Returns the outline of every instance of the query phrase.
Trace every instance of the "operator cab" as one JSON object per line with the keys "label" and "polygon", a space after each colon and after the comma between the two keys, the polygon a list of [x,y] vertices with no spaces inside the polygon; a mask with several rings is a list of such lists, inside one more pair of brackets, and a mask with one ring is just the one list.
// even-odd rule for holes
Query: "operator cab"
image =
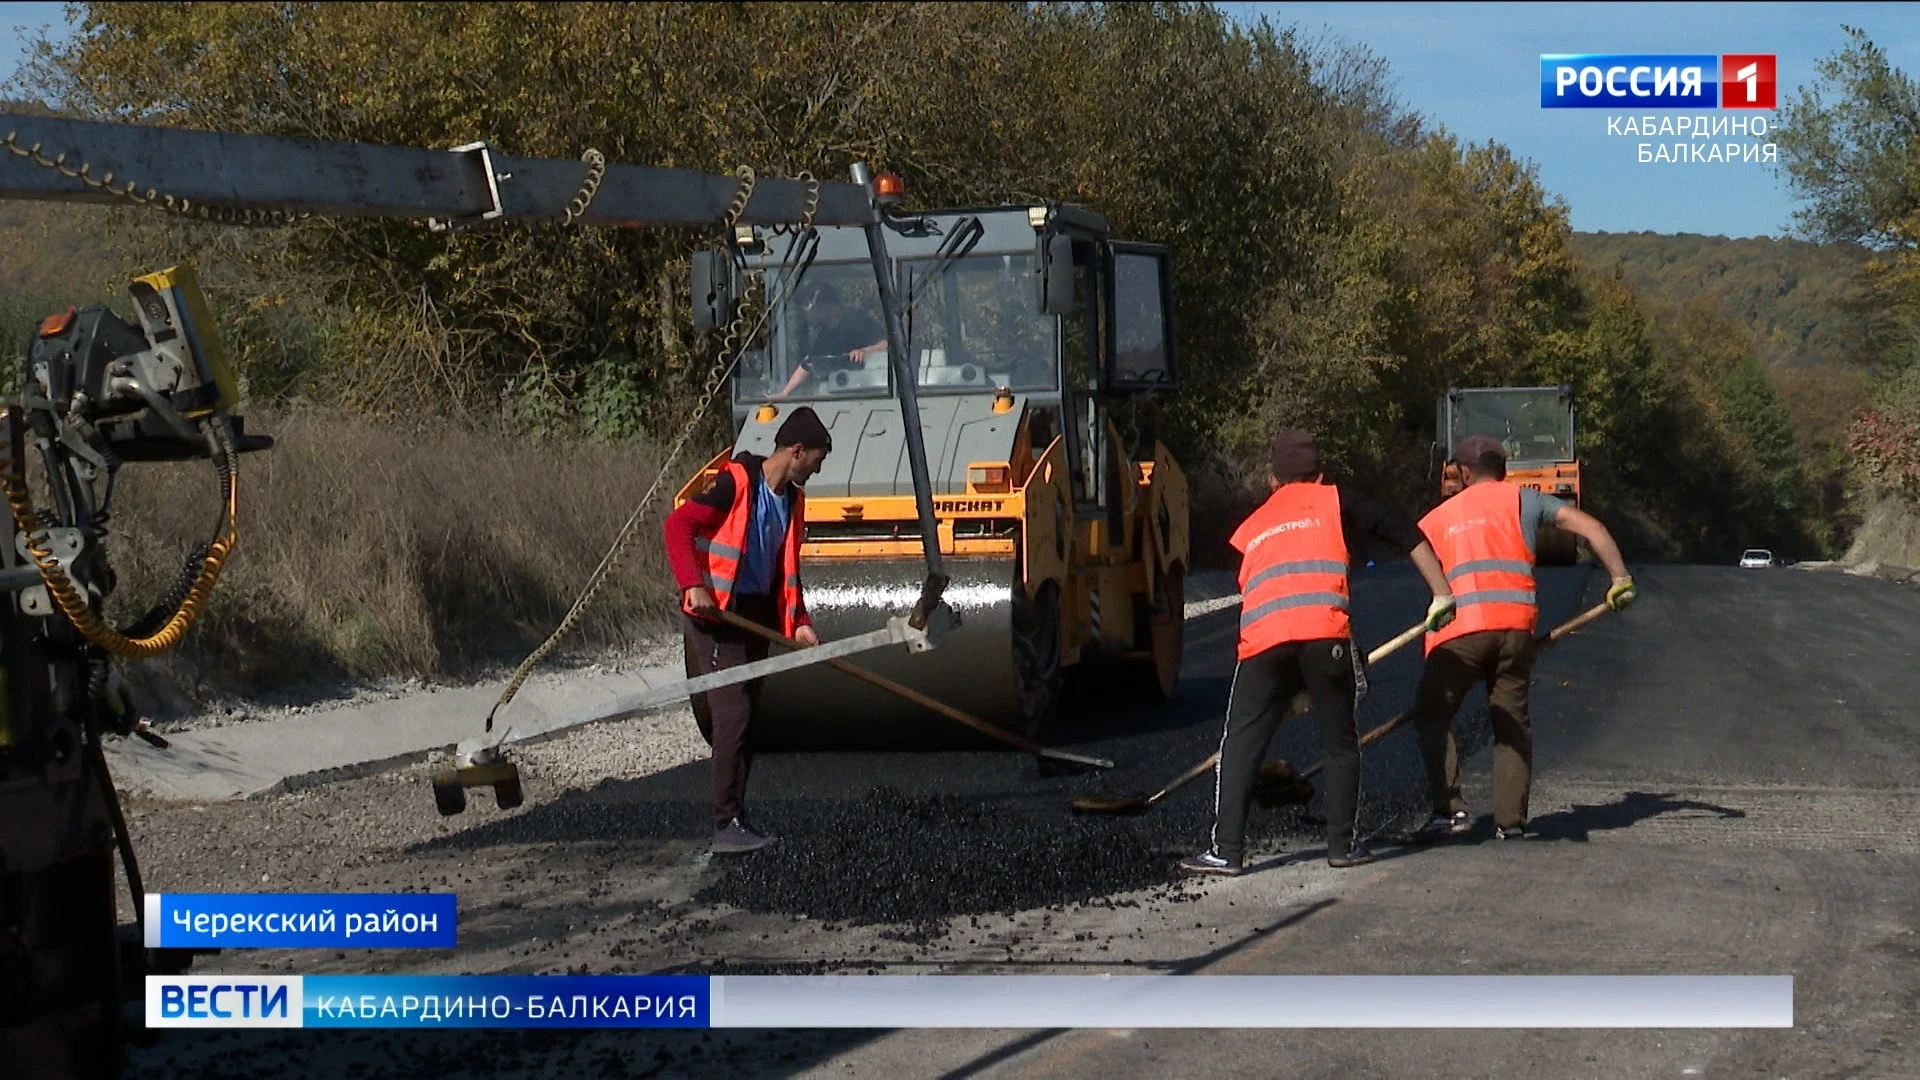
{"label": "operator cab", "polygon": [[1489,435],[1502,442],[1510,469],[1575,461],[1575,410],[1572,386],[1451,389],[1443,403],[1438,430],[1445,433],[1448,452],[1469,435]]}
{"label": "operator cab", "polygon": [[[1017,422],[1025,415],[1032,456],[1043,454],[1055,437],[1063,437],[1077,505],[1086,509],[1117,507],[1118,463],[1131,448],[1112,446],[1105,406],[1113,398],[1176,387],[1167,251],[1161,246],[1114,242],[1102,217],[1079,208],[1055,204],[891,213],[883,219],[893,289],[916,386],[935,494],[965,493],[969,461],[1006,460]],[[736,269],[696,268],[695,305],[733,295],[735,271],[758,277],[774,311],[741,360],[732,381],[734,431],[743,448],[752,430],[799,403],[813,407],[834,434],[836,450],[808,490],[853,496],[911,491],[898,433],[900,406],[872,255],[862,228],[819,227],[813,251],[790,230],[740,229]],[[728,312],[709,309],[700,321],[713,326]],[[987,444],[1007,441],[996,457]]]}

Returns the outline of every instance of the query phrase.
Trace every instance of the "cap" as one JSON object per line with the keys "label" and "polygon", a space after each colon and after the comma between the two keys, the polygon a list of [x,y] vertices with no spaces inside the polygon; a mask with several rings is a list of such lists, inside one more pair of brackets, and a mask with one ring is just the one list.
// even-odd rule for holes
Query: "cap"
{"label": "cap", "polygon": [[807,449],[822,449],[831,451],[832,443],[829,430],[810,407],[802,406],[791,413],[776,432],[775,446],[791,446],[797,444]]}
{"label": "cap", "polygon": [[1453,456],[1453,462],[1473,468],[1497,472],[1504,471],[1506,452],[1501,442],[1490,435],[1476,434],[1465,438],[1456,446]]}
{"label": "cap", "polygon": [[1319,456],[1315,439],[1310,432],[1300,429],[1283,429],[1273,437],[1271,448],[1272,471],[1276,477],[1289,478],[1312,476],[1320,471]]}

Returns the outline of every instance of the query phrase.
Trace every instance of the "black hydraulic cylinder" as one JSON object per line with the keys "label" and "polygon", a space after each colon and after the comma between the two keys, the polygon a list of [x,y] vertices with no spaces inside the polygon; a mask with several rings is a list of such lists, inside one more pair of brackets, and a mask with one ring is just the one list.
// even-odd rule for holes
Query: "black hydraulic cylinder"
{"label": "black hydraulic cylinder", "polygon": [[[908,458],[928,574],[921,597],[909,621],[916,629],[923,628],[930,611],[940,600],[947,581],[943,566],[924,441],[923,425],[917,403],[917,371],[907,348],[885,238],[885,225],[877,221],[864,226],[885,319],[890,365],[899,391]],[[863,163],[853,166],[853,181],[871,191],[871,177]]]}

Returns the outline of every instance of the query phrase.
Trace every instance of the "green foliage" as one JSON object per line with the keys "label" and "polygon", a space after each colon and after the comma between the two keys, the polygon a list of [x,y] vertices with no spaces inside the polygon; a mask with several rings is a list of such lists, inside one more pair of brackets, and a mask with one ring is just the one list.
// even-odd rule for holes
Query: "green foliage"
{"label": "green foliage", "polygon": [[[1589,272],[1570,228],[1567,210],[1509,150],[1429,129],[1390,100],[1384,66],[1360,49],[1307,47],[1284,29],[1238,29],[1215,7],[1198,4],[163,4],[91,3],[72,42],[40,50],[29,84],[74,113],[211,129],[426,146],[488,140],[509,154],[569,156],[597,147],[610,161],[837,178],[856,160],[901,173],[917,206],[1062,199],[1099,209],[1123,236],[1170,244],[1185,392],[1141,410],[1194,474],[1209,479],[1196,534],[1204,543],[1259,493],[1266,437],[1282,423],[1318,430],[1332,468],[1416,508],[1434,501],[1434,404],[1447,387],[1572,382],[1580,395],[1584,451],[1596,465],[1598,504],[1645,512],[1651,547],[1681,555],[1717,542],[1739,511],[1703,510],[1717,485],[1765,492],[1777,444],[1777,416],[1730,357],[1699,353],[1619,277]],[[319,218],[269,233],[237,233],[147,214],[129,250],[193,250],[251,394],[262,401],[318,400],[396,422],[429,415],[561,439],[630,440],[677,432],[710,360],[689,327],[686,258],[711,231],[514,227],[435,235],[411,223]],[[1778,332],[1807,342],[1824,322],[1795,315]],[[1727,295],[1760,296],[1770,278],[1760,276],[1726,283]],[[1779,498],[1740,495],[1711,506],[1774,507]],[[1702,289],[1675,276],[1675,299]]]}
{"label": "green foliage", "polygon": [[1912,229],[1915,212],[1920,209],[1920,158],[1912,151],[1920,131],[1920,83],[1891,65],[1886,52],[1857,28],[1846,27],[1850,44],[1816,64],[1819,81],[1782,103],[1777,140],[1786,172],[1796,191],[1811,202],[1796,218],[1809,234],[1827,240],[1865,241],[1876,247],[1911,248],[1919,238]]}
{"label": "green foliage", "polygon": [[1573,238],[1579,256],[1595,269],[1609,274],[1617,268],[1637,294],[1678,308],[1697,298],[1715,304],[1742,328],[1767,363],[1857,362],[1871,323],[1857,277],[1870,253],[1853,242],[1811,243],[1803,240],[1638,233],[1580,233]]}
{"label": "green foliage", "polygon": [[1775,526],[1792,519],[1800,503],[1800,481],[1798,457],[1787,409],[1769,380],[1764,366],[1755,358],[1747,355],[1721,377],[1719,395],[1732,424],[1748,445],[1758,483],[1752,489],[1754,508],[1764,521]]}
{"label": "green foliage", "polygon": [[1848,28],[1850,43],[1818,64],[1819,81],[1783,103],[1784,129],[1779,139],[1784,165],[1796,191],[1811,203],[1800,219],[1803,230],[1816,237],[1863,241],[1876,250],[1859,276],[1876,319],[1863,351],[1880,379],[1871,401],[1858,410],[1845,443],[1859,465],[1858,484],[1872,494],[1888,494],[1920,504],[1914,462],[1920,459],[1920,378],[1912,374],[1920,369],[1920,82],[1891,65],[1886,52],[1858,29]]}

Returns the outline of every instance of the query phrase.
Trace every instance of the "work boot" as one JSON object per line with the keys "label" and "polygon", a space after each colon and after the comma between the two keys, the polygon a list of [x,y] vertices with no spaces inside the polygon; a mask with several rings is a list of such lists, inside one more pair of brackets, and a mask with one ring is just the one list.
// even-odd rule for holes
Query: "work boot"
{"label": "work boot", "polygon": [[1436,815],[1414,834],[1414,839],[1422,842],[1426,842],[1467,834],[1471,828],[1471,819],[1466,811],[1457,811],[1449,815]]}
{"label": "work boot", "polygon": [[752,852],[764,847],[773,842],[773,838],[761,836],[748,829],[739,818],[735,818],[726,826],[715,831],[711,849],[714,853],[735,854]]}
{"label": "work boot", "polygon": [[1179,867],[1185,872],[1197,874],[1210,874],[1226,876],[1238,876],[1242,871],[1242,864],[1238,861],[1230,861],[1220,856],[1216,851],[1210,850],[1182,860]]}
{"label": "work boot", "polygon": [[1375,861],[1375,856],[1362,842],[1355,840],[1344,853],[1335,854],[1330,849],[1327,862],[1331,868],[1347,868],[1361,866]]}

